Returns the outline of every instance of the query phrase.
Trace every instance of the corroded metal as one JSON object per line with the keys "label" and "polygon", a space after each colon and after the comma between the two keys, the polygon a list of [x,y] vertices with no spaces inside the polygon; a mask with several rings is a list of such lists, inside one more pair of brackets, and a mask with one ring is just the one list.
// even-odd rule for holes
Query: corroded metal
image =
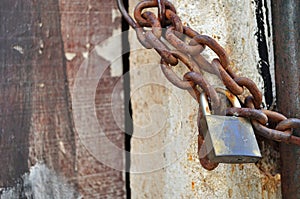
{"label": "corroded metal", "polygon": [[134,28],[136,28],[136,24],[132,17],[129,15],[125,8],[122,0],[117,0],[117,4],[119,9],[122,14],[122,15],[130,26]]}
{"label": "corroded metal", "polygon": [[[300,0],[273,0],[272,5],[274,38],[275,62],[276,88],[277,92],[277,102],[278,110],[289,117],[300,117],[300,47],[299,43],[300,39]],[[281,144],[281,158],[282,192],[283,198],[300,198],[300,147],[293,145]],[[298,128],[293,130],[293,135],[300,136],[300,129]],[[279,123],[279,130],[281,127]]]}
{"label": "corroded metal", "polygon": [[165,20],[166,20],[165,14],[166,10],[164,0],[157,0],[158,8],[158,16],[160,23],[161,21],[162,26],[164,26],[166,22]]}
{"label": "corroded metal", "polygon": [[[136,31],[139,41],[147,48],[156,50],[161,57],[161,69],[168,80],[179,88],[189,91],[193,98],[199,102],[199,91],[203,92],[210,97],[212,109],[218,111],[220,104],[214,88],[210,86],[209,82],[205,80],[201,74],[203,70],[213,74],[220,78],[229,91],[236,95],[242,95],[246,87],[251,94],[245,101],[242,108],[236,109],[228,109],[227,114],[238,114],[242,117],[250,118],[254,127],[260,135],[273,140],[292,144],[296,145],[300,145],[300,138],[296,135],[291,134],[292,128],[298,128],[297,119],[293,120],[292,126],[291,121],[283,123],[287,118],[283,116],[280,120],[274,121],[280,126],[276,129],[269,128],[267,121],[277,117],[281,114],[271,111],[267,111],[261,109],[262,99],[262,95],[256,84],[251,80],[245,77],[240,77],[232,70],[227,52],[223,49],[217,41],[208,36],[200,34],[191,28],[182,23],[180,17],[176,14],[176,10],[172,3],[166,0],[162,1],[154,0],[145,0],[138,3],[134,11],[134,15],[135,21],[125,12],[125,18]],[[183,80],[173,71],[172,66],[175,66],[180,61],[191,71],[184,75]],[[205,59],[201,54],[206,46],[216,53],[218,58],[211,61]],[[200,158],[200,162],[205,168],[209,170],[217,166],[211,163],[206,159]],[[158,8],[158,17],[152,12],[144,10],[147,8],[154,8]],[[203,141],[199,141],[200,145]],[[200,135],[199,140],[202,139]],[[120,6],[120,0],[118,0]]]}

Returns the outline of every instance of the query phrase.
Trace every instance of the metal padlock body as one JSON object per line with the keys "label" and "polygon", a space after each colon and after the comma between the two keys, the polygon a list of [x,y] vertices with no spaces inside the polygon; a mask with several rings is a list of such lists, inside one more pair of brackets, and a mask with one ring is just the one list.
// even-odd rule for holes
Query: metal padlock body
{"label": "metal padlock body", "polygon": [[[203,116],[200,122],[200,130],[204,135],[206,151],[208,152],[208,157],[210,161],[218,163],[250,163],[257,162],[261,157],[261,155],[254,132],[249,119],[245,118],[231,116],[211,115],[206,95],[205,93],[201,93],[200,100],[200,105],[202,108]],[[229,92],[224,89],[224,92],[234,107],[241,107],[238,99]],[[228,94],[232,95],[229,98]]]}

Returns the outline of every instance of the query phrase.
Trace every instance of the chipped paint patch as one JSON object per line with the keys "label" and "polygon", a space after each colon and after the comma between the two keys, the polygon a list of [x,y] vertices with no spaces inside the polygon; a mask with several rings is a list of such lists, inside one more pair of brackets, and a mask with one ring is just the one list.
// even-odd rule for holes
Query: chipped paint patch
{"label": "chipped paint patch", "polygon": [[20,182],[14,187],[6,189],[2,189],[0,196],[1,199],[12,199],[22,198],[38,198],[36,199],[43,198],[77,198],[77,199],[81,198],[72,185],[67,182],[67,180],[60,176],[55,172],[47,167],[44,163],[39,163],[30,168],[30,172],[25,174],[21,177]]}
{"label": "chipped paint patch", "polygon": [[60,151],[64,154],[66,154],[66,149],[65,151],[64,143],[61,141],[59,141],[59,147]]}
{"label": "chipped paint patch", "polygon": [[117,9],[112,9],[112,22],[114,22],[114,21],[117,17],[121,17],[121,14],[119,10]]}
{"label": "chipped paint patch", "polygon": [[96,53],[107,60],[110,61],[111,65],[111,76],[114,77],[118,76],[122,76],[123,71],[122,64],[122,34],[120,34],[120,29],[115,29],[113,32],[112,36],[107,39],[99,44],[95,46]]}
{"label": "chipped paint patch", "polygon": [[22,46],[16,45],[12,47],[14,48],[13,49],[17,51],[21,54],[23,55],[24,54],[24,50]]}
{"label": "chipped paint patch", "polygon": [[89,54],[89,52],[85,51],[87,52],[82,52],[82,56],[86,59],[88,58]]}
{"label": "chipped paint patch", "polygon": [[40,83],[39,86],[40,88],[44,88],[45,86],[45,84],[44,83]]}
{"label": "chipped paint patch", "polygon": [[76,53],[72,53],[69,52],[65,53],[65,56],[68,61],[71,61],[76,57]]}

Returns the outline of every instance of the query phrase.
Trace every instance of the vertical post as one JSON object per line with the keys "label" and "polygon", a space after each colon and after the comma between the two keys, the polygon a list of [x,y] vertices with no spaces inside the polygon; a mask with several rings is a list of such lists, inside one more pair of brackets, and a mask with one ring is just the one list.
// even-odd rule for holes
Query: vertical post
{"label": "vertical post", "polygon": [[[130,78],[133,126],[133,133],[131,139],[130,176],[131,198],[172,198],[176,196],[182,198],[281,198],[280,183],[279,177],[273,177],[260,171],[256,164],[220,164],[214,171],[207,171],[201,167],[197,153],[197,110],[199,105],[187,92],[177,88],[167,81],[160,69],[160,60],[155,51],[142,48],[133,31],[129,36],[130,48]],[[258,56],[257,39],[254,31],[258,30],[256,16],[257,4],[247,0],[216,1],[212,0],[207,1],[191,0],[172,0],[182,21],[201,33],[215,38],[229,53],[233,69],[239,71],[241,76],[249,77],[256,82],[261,89],[263,87],[257,67],[263,58]],[[214,85],[223,86],[222,82],[210,75],[204,74],[206,79]],[[139,0],[129,0],[129,10],[131,15]],[[209,51],[204,50],[203,54],[211,60],[217,56]],[[173,68],[181,75],[185,70],[181,64]],[[267,16],[266,7],[259,9],[261,16]]]}
{"label": "vertical post", "polygon": [[[277,96],[277,103],[279,111],[289,117],[300,117],[300,47],[299,43],[300,37],[300,24],[299,20],[300,14],[300,2],[297,0],[273,0],[272,5],[274,36],[275,63]],[[300,146],[281,144],[281,148],[282,192],[283,198],[300,198]],[[300,134],[299,129],[293,133],[298,135]]]}

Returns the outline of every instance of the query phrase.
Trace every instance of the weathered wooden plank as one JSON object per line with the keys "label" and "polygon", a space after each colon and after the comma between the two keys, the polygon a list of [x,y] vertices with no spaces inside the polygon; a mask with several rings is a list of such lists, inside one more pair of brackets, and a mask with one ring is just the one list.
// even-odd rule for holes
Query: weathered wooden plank
{"label": "weathered wooden plank", "polygon": [[[62,176],[62,184],[67,183],[77,189],[75,195],[81,195],[87,198],[103,198],[107,197],[120,198],[125,198],[125,184],[122,170],[115,170],[104,164],[89,151],[80,138],[75,127],[72,109],[72,100],[71,96],[76,75],[81,65],[100,42],[112,36],[114,32],[121,31],[120,17],[116,15],[116,7],[115,2],[83,1],[52,0],[46,1],[37,0],[33,1],[2,1],[0,7],[1,22],[0,31],[0,56],[1,94],[0,103],[1,135],[0,140],[1,154],[0,186],[14,185],[15,180],[22,176],[32,165],[36,173],[43,173],[44,166],[39,166],[39,162],[44,163],[47,169],[53,170],[48,174]],[[105,136],[120,149],[124,149],[124,138],[122,130],[123,120],[123,104],[121,96],[123,89],[121,75],[122,66],[112,72],[109,61],[99,55],[97,63],[107,67],[96,88],[95,108],[98,120],[103,128]],[[124,162],[124,154],[110,156],[122,169]],[[55,189],[50,182],[56,181],[48,175],[49,181],[43,181],[40,186]],[[119,94],[118,103],[112,105],[112,91]],[[82,92],[82,102],[85,103],[85,92],[92,88],[82,88]],[[113,116],[112,107],[120,113],[117,119]],[[23,177],[26,182],[29,177]],[[18,188],[14,191],[23,191]],[[102,151],[106,153],[110,151]]]}

